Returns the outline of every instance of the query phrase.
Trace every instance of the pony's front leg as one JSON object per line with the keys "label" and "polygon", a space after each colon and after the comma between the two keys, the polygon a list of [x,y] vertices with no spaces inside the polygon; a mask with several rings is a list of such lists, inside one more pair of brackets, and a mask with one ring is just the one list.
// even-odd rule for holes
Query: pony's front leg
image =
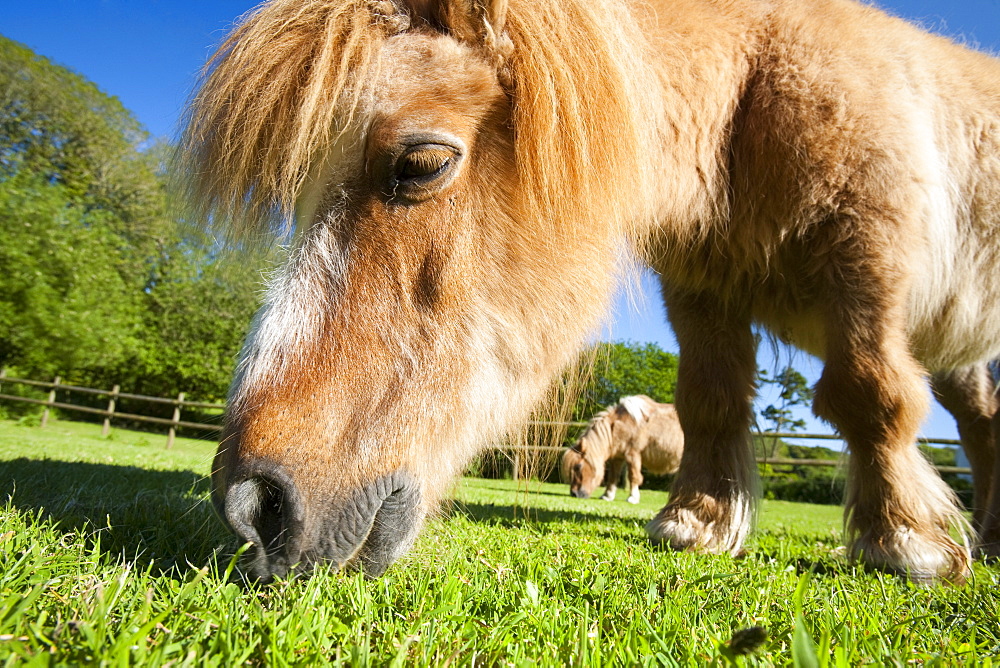
{"label": "pony's front leg", "polygon": [[982,532],[993,482],[994,456],[993,420],[998,408],[998,402],[995,392],[995,385],[989,370],[985,364],[979,364],[974,366],[936,374],[931,378],[937,400],[955,418],[963,449],[967,456],[972,470],[973,490],[973,528],[978,532]]}
{"label": "pony's front leg", "polygon": [[640,496],[639,488],[643,481],[643,477],[641,471],[641,464],[642,462],[641,453],[630,449],[626,456],[626,461],[628,465],[629,484],[631,489],[627,501],[632,504],[639,504]]}
{"label": "pony's front leg", "polygon": [[849,556],[868,565],[906,576],[919,583],[940,579],[961,582],[969,570],[970,552],[951,537],[950,530],[965,526],[954,495],[915,446],[917,431],[927,411],[929,399],[924,372],[910,354],[904,324],[905,286],[880,281],[878,272],[870,272],[861,280],[840,279],[842,301],[832,298],[827,305],[827,351],[824,370],[816,389],[814,411],[837,427],[851,448],[845,506],[845,533]]}
{"label": "pony's front leg", "polygon": [[612,501],[615,499],[618,486],[622,473],[624,463],[621,458],[614,458],[608,461],[606,477],[607,483],[605,491],[601,499],[607,501]]}
{"label": "pony's front leg", "polygon": [[680,467],[672,487],[671,500],[645,528],[653,541],[677,549],[692,549],[714,553],[739,553],[751,525],[759,483],[749,432],[752,415],[751,403],[755,392],[756,360],[756,341],[752,333],[749,313],[737,304],[720,302],[710,295],[674,294],[665,286],[665,299],[680,349],[676,405],[685,439],[685,445]]}

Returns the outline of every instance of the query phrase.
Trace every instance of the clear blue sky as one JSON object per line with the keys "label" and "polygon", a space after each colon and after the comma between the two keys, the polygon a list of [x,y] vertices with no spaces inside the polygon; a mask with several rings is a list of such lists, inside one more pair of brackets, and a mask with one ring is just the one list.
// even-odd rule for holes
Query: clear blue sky
{"label": "clear blue sky", "polygon": [[[236,17],[252,8],[257,3],[235,0],[0,0],[0,33],[29,46],[33,50],[84,75],[108,93],[118,97],[155,136],[174,136],[177,120],[200,67]],[[1000,52],[1000,0],[881,0],[875,3],[895,14],[987,51]],[[654,279],[645,275],[641,281],[642,292],[617,301],[614,322],[605,329],[606,338],[656,342],[669,351],[677,348],[659,307]],[[936,406],[923,432],[930,436],[957,438],[951,416]],[[792,364],[814,381],[820,373],[819,363],[797,353]],[[761,366],[771,370],[781,363],[765,345],[758,360]],[[817,421],[811,421],[810,429],[828,430]],[[764,406],[770,401],[765,396],[758,404]]]}

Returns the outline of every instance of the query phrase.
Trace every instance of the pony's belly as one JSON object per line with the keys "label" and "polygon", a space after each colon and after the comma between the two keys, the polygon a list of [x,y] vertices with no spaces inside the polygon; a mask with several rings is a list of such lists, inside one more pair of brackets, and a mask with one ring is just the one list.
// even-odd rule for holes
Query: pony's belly
{"label": "pony's belly", "polygon": [[642,452],[642,467],[648,472],[655,475],[662,475],[675,472],[679,461],[679,456],[670,456],[665,453],[658,447],[654,445],[649,445]]}
{"label": "pony's belly", "polygon": [[793,346],[823,360],[825,355],[826,341],[825,331],[820,324],[818,314],[805,312],[778,313],[772,312],[757,312],[754,321],[761,325],[772,335],[776,337],[782,342]]}
{"label": "pony's belly", "polygon": [[[980,284],[976,292],[953,296],[932,308],[915,305],[910,309],[908,331],[913,355],[928,371],[933,372],[965,367],[974,364],[1000,358],[1000,290],[996,291]],[[825,359],[826,333],[817,310],[784,313],[768,312],[755,313],[755,321],[780,340],[820,359]]]}

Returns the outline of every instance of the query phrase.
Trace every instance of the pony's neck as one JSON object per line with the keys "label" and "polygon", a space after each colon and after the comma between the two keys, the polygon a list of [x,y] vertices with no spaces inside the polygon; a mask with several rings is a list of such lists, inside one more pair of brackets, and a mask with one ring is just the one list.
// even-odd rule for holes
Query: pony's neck
{"label": "pony's neck", "polygon": [[604,453],[605,462],[606,461],[622,455],[627,451],[627,442],[614,438],[609,435]]}

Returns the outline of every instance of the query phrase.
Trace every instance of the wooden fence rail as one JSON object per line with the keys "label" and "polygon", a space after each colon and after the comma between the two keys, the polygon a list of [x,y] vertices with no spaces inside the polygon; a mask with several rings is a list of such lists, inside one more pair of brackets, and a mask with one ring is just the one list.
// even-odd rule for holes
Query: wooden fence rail
{"label": "wooden fence rail", "polygon": [[[223,427],[219,424],[195,422],[181,419],[183,408],[225,411],[225,404],[186,400],[183,392],[174,399],[120,392],[120,385],[115,385],[111,390],[97,389],[64,384],[58,376],[52,381],[40,381],[10,377],[4,368],[0,373],[0,399],[43,406],[44,410],[40,424],[43,428],[48,421],[49,410],[54,408],[62,410],[104,416],[102,435],[108,436],[112,419],[126,420],[168,426],[167,448],[172,447],[178,427],[219,433]],[[153,404],[170,405],[174,407],[172,419],[121,411],[118,404],[122,399]],[[107,409],[56,401],[56,392],[84,394],[94,396],[105,396],[109,398]],[[2,393],[2,386],[8,383],[22,385],[50,391],[47,400]]]}
{"label": "wooden fence rail", "polygon": [[[0,369],[0,399],[45,406],[41,426],[45,426],[50,408],[104,416],[102,435],[109,434],[111,419],[120,419],[168,426],[167,448],[172,447],[178,427],[221,433],[222,425],[181,420],[183,408],[225,411],[225,403],[189,401],[183,391],[175,398],[155,397],[121,392],[118,384],[110,390],[97,389],[64,384],[58,376],[51,381],[40,381],[8,377],[6,369]],[[118,411],[118,402],[123,399],[175,407],[171,419]],[[520,470],[520,455],[524,452],[557,454],[565,449],[559,446],[501,444],[491,448],[512,455],[515,472]],[[109,397],[108,406],[104,409],[56,401],[56,391]],[[843,458],[836,460],[770,458],[757,458],[758,463],[776,466],[840,466],[847,460]],[[833,434],[805,434],[785,432],[759,432],[752,432],[755,437],[767,439],[842,440],[841,436]],[[6,382],[50,391],[47,399],[38,399],[2,393],[2,387]],[[534,421],[527,424],[532,427],[584,428],[588,422]],[[960,447],[960,440],[936,438],[919,438],[918,443]],[[970,474],[972,470],[966,467],[940,466],[936,469],[942,473]]]}

